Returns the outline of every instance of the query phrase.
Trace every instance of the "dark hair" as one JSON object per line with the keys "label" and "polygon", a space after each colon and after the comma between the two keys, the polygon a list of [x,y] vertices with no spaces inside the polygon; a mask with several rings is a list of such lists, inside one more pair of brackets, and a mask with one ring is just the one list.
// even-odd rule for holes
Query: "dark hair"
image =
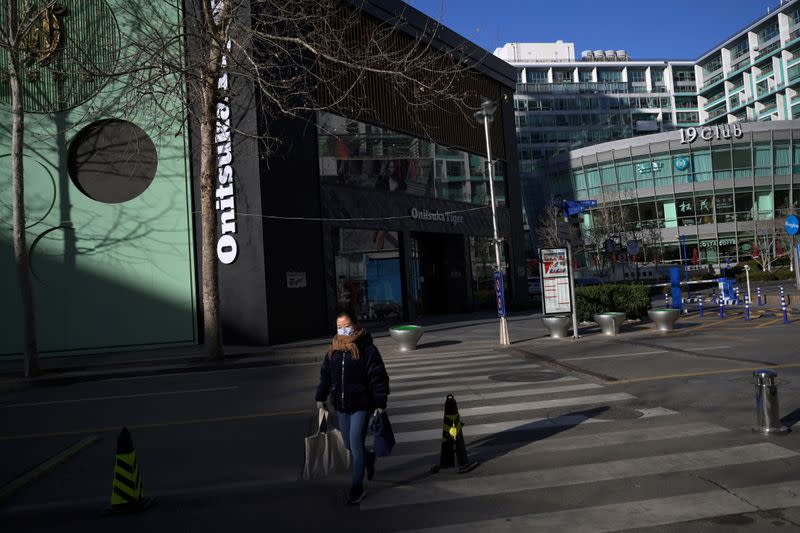
{"label": "dark hair", "polygon": [[355,330],[361,329],[357,319],[354,318],[354,314],[349,311],[340,311],[337,315],[337,320],[340,318],[345,317],[349,319],[351,323]]}

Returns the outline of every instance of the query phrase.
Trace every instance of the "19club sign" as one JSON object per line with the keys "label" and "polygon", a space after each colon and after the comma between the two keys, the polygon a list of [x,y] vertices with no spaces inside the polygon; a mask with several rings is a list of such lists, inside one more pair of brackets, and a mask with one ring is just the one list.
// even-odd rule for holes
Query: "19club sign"
{"label": "19club sign", "polygon": [[572,304],[570,294],[569,265],[569,257],[567,248],[540,249],[540,264],[542,283],[544,314],[563,314],[572,312]]}

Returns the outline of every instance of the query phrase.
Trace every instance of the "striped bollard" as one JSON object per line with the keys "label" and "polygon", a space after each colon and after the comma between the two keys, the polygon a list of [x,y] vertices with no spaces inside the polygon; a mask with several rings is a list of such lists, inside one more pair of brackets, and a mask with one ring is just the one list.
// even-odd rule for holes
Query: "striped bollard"
{"label": "striped bollard", "polygon": [[719,315],[721,319],[724,318],[724,302],[723,298],[720,297],[719,300]]}
{"label": "striped bollard", "polygon": [[670,307],[670,302],[668,293],[665,292],[664,294],[665,302],[665,307],[668,308]]}
{"label": "striped bollard", "polygon": [[701,319],[703,318],[704,308],[704,298],[700,298],[699,301],[699,318]]}
{"label": "striped bollard", "polygon": [[789,324],[786,305],[785,301],[785,297],[781,294],[781,306],[783,317],[783,323],[785,324]]}
{"label": "striped bollard", "polygon": [[780,296],[782,300],[785,298],[785,294],[784,287],[782,286],[779,287],[780,291]]}
{"label": "striped bollard", "polygon": [[749,299],[745,294],[745,321],[749,321],[750,319],[750,303]]}
{"label": "striped bollard", "polygon": [[717,303],[717,292],[715,288],[712,293],[712,303],[715,304]]}
{"label": "striped bollard", "polygon": [[762,306],[762,298],[761,289],[759,286],[757,289],[758,306]]}

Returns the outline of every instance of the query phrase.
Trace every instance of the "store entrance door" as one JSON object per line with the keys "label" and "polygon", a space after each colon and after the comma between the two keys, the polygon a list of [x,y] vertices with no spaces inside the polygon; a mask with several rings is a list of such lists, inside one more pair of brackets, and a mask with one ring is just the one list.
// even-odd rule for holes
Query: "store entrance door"
{"label": "store entrance door", "polygon": [[423,316],[427,315],[464,312],[470,309],[467,294],[467,269],[463,236],[431,233],[414,233],[413,238],[416,245],[415,259],[418,264],[418,313]]}

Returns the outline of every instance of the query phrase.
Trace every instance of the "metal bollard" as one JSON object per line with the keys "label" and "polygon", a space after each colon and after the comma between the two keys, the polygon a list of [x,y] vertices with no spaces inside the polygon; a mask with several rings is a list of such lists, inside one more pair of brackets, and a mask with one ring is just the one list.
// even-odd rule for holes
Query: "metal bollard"
{"label": "metal bollard", "polygon": [[756,416],[757,426],[752,428],[754,432],[758,432],[764,435],[781,434],[788,432],[788,429],[780,423],[780,417],[777,385],[774,383],[778,373],[771,370],[766,369],[753,372],[756,397]]}
{"label": "metal bollard", "polygon": [[704,308],[704,297],[701,297],[699,301],[699,318],[701,319],[703,318]]}
{"label": "metal bollard", "polygon": [[761,288],[759,287],[757,288],[758,302],[758,306],[762,306],[762,299]]}
{"label": "metal bollard", "polygon": [[750,303],[749,299],[745,294],[745,320],[748,321],[750,320]]}
{"label": "metal bollard", "polygon": [[719,300],[719,315],[721,319],[724,318],[724,301],[721,297]]}

